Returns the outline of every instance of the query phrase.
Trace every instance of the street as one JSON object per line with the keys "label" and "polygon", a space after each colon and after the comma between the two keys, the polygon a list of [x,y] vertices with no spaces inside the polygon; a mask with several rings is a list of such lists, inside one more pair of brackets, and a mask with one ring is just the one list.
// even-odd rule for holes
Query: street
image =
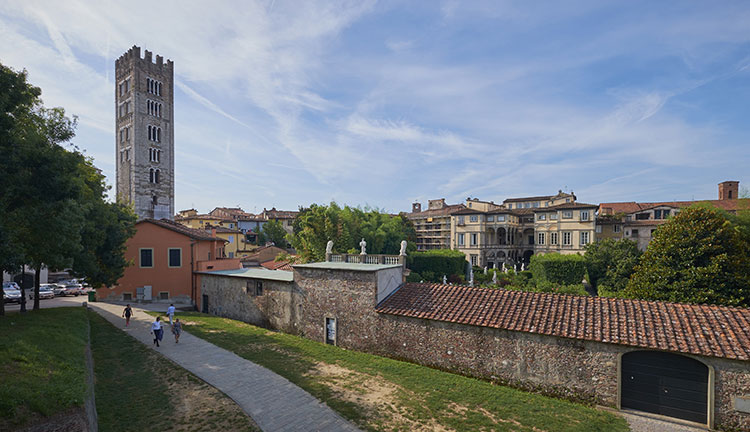
{"label": "street", "polygon": [[[44,299],[40,300],[40,308],[48,308],[72,306],[81,306],[82,302],[87,301],[87,295],[80,295],[78,296],[56,297],[53,299]],[[20,304],[12,303],[5,303],[5,312],[14,312],[20,310]],[[28,290],[26,294],[27,301],[26,306],[27,310],[31,310],[33,306],[33,300],[28,300]]]}

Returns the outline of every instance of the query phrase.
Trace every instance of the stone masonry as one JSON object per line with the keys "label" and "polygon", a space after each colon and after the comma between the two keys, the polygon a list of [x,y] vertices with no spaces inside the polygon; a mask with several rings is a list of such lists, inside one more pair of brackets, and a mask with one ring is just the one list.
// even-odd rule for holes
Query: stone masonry
{"label": "stone masonry", "polygon": [[172,218],[174,214],[174,150],[173,77],[174,69],[172,60],[165,61],[158,54],[154,60],[150,51],[146,50],[142,59],[140,47],[134,46],[115,61],[115,89],[116,193],[119,200],[133,204],[138,218]]}

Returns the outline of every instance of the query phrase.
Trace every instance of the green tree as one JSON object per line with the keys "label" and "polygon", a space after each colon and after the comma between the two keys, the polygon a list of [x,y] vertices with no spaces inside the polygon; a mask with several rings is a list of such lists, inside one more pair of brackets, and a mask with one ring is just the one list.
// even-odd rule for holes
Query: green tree
{"label": "green tree", "polygon": [[286,237],[288,233],[285,231],[281,222],[276,220],[270,220],[264,224],[262,231],[266,241],[272,242],[277,246],[281,248],[286,248],[288,244]]}
{"label": "green tree", "polygon": [[[34,309],[38,309],[39,275],[43,264],[52,269],[71,267],[77,275],[87,277],[94,283],[113,283],[121,273],[126,263],[124,259],[124,242],[133,232],[134,217],[126,208],[105,201],[104,176],[74,147],[67,149],[62,146],[73,138],[77,120],[68,118],[62,108],[44,109],[40,97],[42,91],[26,83],[26,72],[16,72],[0,64],[0,152],[3,156],[0,160],[0,210],[3,216],[0,225],[0,235],[14,248],[10,251],[0,251],[0,264],[7,270],[11,270],[21,262],[30,265],[36,272]],[[25,292],[23,292],[22,311],[25,311]]]}
{"label": "green tree", "polygon": [[669,220],[657,230],[646,251],[642,256],[625,291],[626,297],[692,303],[703,303],[742,306],[750,306],[750,233],[723,211],[707,206],[696,205],[683,210]]}
{"label": "green tree", "polygon": [[605,287],[607,292],[613,294],[621,292],[625,289],[642,253],[638,250],[636,242],[626,239],[619,240],[606,239],[586,245],[584,257],[589,281],[602,294]]}

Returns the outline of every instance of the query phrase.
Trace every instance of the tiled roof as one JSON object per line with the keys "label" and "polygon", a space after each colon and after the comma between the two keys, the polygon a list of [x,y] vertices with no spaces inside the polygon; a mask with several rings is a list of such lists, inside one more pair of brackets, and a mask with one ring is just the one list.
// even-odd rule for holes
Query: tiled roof
{"label": "tiled roof", "polygon": [[191,228],[176,222],[166,219],[161,219],[159,220],[146,218],[138,222],[139,223],[148,222],[187,236],[194,239],[199,240],[221,241],[224,242],[225,240],[212,236],[211,233],[204,230]]}
{"label": "tiled roof", "polygon": [[707,305],[694,305],[649,301],[525,292],[435,284],[418,284],[408,283],[377,306],[376,311],[381,313],[561,337],[731,359],[750,360],[750,309]]}
{"label": "tiled roof", "polygon": [[740,203],[744,203],[750,209],[750,200],[740,199],[732,199],[730,200],[711,200],[689,201],[653,202],[646,202],[642,203],[632,202],[626,202],[604,203],[599,204],[599,209],[600,215],[605,209],[609,213],[615,214],[620,213],[632,213],[649,209],[660,206],[666,206],[676,208],[683,208],[702,203],[710,204],[718,208],[729,211],[737,211],[740,207]]}
{"label": "tiled roof", "polygon": [[519,202],[530,201],[534,201],[549,200],[554,198],[567,197],[573,197],[576,195],[565,193],[561,191],[557,195],[539,196],[527,197],[513,198],[509,198],[502,201],[505,203]]}
{"label": "tiled roof", "polygon": [[237,229],[232,229],[221,226],[214,226],[210,225],[206,227],[206,231],[211,231],[209,230],[215,229],[217,233],[226,233],[237,234],[241,234],[241,231]]}
{"label": "tiled roof", "polygon": [[272,261],[267,261],[260,264],[262,267],[271,270],[294,271],[289,261],[278,261],[270,260]]}
{"label": "tiled roof", "polygon": [[231,222],[231,219],[226,219],[222,217],[218,216],[215,216],[207,214],[198,214],[200,215],[187,216],[177,217],[174,219],[179,220],[191,220],[195,219],[202,220],[207,220],[226,221]]}
{"label": "tiled roof", "polygon": [[564,203],[547,207],[532,208],[532,210],[536,212],[542,212],[552,210],[577,209],[586,208],[597,208],[597,204],[591,204],[575,202],[570,203]]}
{"label": "tiled roof", "polygon": [[269,210],[264,209],[261,215],[269,219],[292,219],[296,218],[300,211],[286,211],[276,210],[275,207]]}
{"label": "tiled roof", "polygon": [[432,217],[446,216],[451,215],[458,211],[466,208],[464,204],[457,204],[453,205],[446,205],[445,207],[438,209],[430,209],[419,212],[405,213],[405,216],[409,219],[416,219]]}
{"label": "tiled roof", "polygon": [[465,209],[458,210],[450,214],[453,215],[460,215],[479,214],[483,214],[488,213],[487,211],[477,210],[479,209],[463,208]]}

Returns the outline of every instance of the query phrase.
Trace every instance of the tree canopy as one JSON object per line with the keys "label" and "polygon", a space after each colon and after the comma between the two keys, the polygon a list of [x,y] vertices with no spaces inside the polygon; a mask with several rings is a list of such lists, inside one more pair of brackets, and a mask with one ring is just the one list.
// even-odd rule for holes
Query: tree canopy
{"label": "tree canopy", "polygon": [[613,239],[606,239],[586,245],[584,257],[589,281],[596,289],[601,288],[600,296],[604,290],[612,294],[621,292],[625,289],[642,253],[638,249],[636,243],[628,239],[617,240]]}
{"label": "tree canopy", "polygon": [[62,108],[45,108],[42,103],[40,90],[28,83],[26,74],[0,65],[0,152],[3,156],[0,160],[0,232],[4,247],[0,249],[0,265],[4,271],[17,272],[24,263],[39,271],[42,266],[57,269],[70,268],[76,276],[86,277],[93,286],[114,283],[122,274],[126,265],[124,254],[125,242],[134,232],[135,215],[130,208],[106,201],[106,187],[103,175],[85,155],[69,144],[75,133],[76,119],[68,118]]}
{"label": "tree canopy", "polygon": [[290,237],[291,243],[301,258],[306,261],[321,261],[325,259],[325,251],[328,240],[334,241],[333,251],[339,253],[345,253],[351,251],[359,251],[359,243],[363,237],[367,243],[367,252],[371,254],[399,254],[401,241],[407,240],[407,251],[415,251],[416,232],[411,222],[403,214],[393,215],[371,208],[362,209],[348,206],[340,207],[333,201],[330,205],[313,204],[309,207],[301,209],[293,225],[294,231]]}
{"label": "tree canopy", "polygon": [[679,302],[750,306],[750,229],[742,215],[732,216],[721,210],[707,206],[693,206],[683,210],[657,229],[653,238],[638,264],[625,292],[628,297]]}
{"label": "tree canopy", "polygon": [[286,248],[288,244],[287,238],[287,232],[285,231],[281,222],[276,220],[270,220],[263,225],[262,232],[265,241],[264,243],[269,241],[274,243],[278,247],[282,248]]}

